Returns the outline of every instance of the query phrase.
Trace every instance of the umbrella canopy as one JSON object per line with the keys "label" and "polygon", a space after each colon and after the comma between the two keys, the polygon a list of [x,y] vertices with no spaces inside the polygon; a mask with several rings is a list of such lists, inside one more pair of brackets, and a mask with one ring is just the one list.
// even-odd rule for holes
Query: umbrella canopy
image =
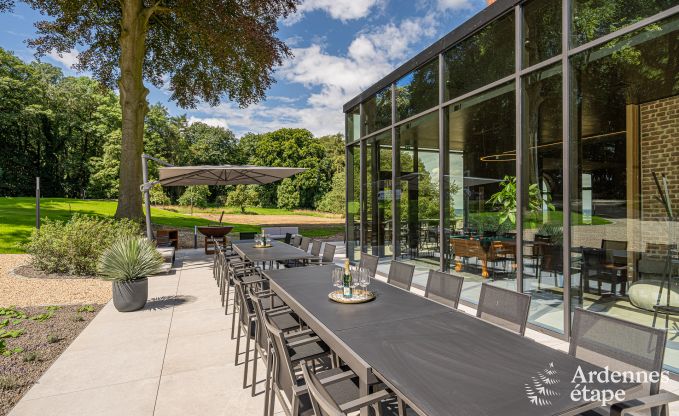
{"label": "umbrella canopy", "polygon": [[218,166],[199,166],[165,167],[159,168],[159,182],[164,186],[212,185],[266,184],[278,181],[306,170],[305,168],[275,167],[269,167],[246,165],[241,166],[231,165],[222,165]]}

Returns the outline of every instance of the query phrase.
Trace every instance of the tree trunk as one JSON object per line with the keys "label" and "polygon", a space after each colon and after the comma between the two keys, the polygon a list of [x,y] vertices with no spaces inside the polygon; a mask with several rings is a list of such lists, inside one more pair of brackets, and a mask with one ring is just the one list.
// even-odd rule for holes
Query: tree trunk
{"label": "tree trunk", "polygon": [[118,204],[115,216],[119,218],[127,218],[138,220],[142,219],[142,198],[140,188],[142,181],[142,172],[141,157],[143,149],[144,118],[148,110],[147,98],[148,92],[143,83],[143,66],[145,55],[145,43],[147,31],[147,21],[142,0],[123,0],[122,5],[120,73],[119,87],[122,113],[122,139],[120,169],[120,179]]}

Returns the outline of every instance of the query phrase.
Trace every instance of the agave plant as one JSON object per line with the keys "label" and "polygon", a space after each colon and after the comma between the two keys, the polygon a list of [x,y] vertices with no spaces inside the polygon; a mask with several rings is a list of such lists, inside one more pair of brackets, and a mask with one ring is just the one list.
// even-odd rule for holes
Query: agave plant
{"label": "agave plant", "polygon": [[127,238],[118,240],[111,245],[101,256],[98,263],[98,273],[103,279],[115,281],[129,281],[144,278],[159,271],[163,262],[163,258],[158,252],[154,244],[145,238]]}

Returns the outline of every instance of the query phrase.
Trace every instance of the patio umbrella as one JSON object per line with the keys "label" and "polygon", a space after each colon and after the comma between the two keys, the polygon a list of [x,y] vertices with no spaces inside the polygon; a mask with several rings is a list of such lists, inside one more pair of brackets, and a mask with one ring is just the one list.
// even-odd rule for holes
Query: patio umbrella
{"label": "patio umbrella", "polygon": [[[276,167],[256,166],[250,165],[188,166],[178,167],[153,157],[144,154],[142,157],[144,182],[141,187],[145,200],[147,237],[152,240],[153,235],[151,227],[150,204],[150,189],[157,184],[164,186],[218,185],[242,185],[253,184],[258,185],[272,183],[292,176],[306,170],[306,168]],[[164,166],[159,169],[159,180],[148,182],[148,160],[152,160]]]}

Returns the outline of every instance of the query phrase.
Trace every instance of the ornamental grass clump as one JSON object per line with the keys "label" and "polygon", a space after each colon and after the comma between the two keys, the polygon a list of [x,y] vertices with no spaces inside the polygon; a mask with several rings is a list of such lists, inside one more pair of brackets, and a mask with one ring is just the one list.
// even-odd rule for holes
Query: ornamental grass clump
{"label": "ornamental grass clump", "polygon": [[98,272],[99,276],[106,280],[117,282],[125,282],[144,278],[160,271],[163,261],[161,254],[157,251],[155,245],[145,238],[125,238],[116,241],[104,251],[99,260],[98,267]]}

